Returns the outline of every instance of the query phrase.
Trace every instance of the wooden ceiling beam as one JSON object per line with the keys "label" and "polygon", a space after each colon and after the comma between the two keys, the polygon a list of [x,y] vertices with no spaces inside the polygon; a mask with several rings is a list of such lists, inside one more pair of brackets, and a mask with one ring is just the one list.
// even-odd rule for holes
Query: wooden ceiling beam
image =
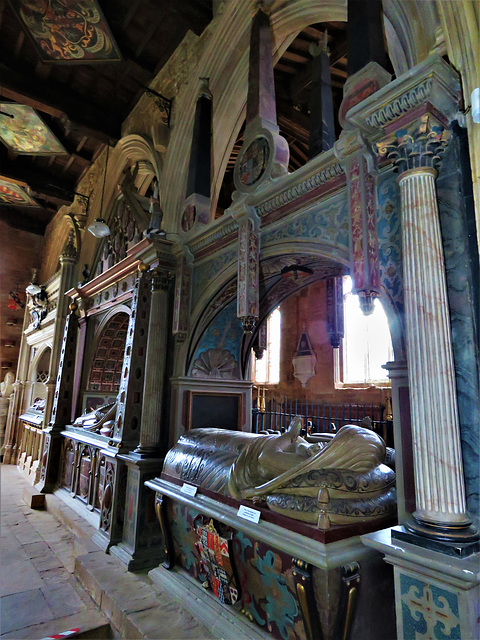
{"label": "wooden ceiling beam", "polygon": [[116,139],[120,137],[121,118],[120,114],[105,114],[105,109],[93,105],[91,101],[82,95],[72,91],[70,87],[49,79],[46,83],[35,77],[33,68],[28,65],[16,64],[11,55],[0,48],[0,96],[27,105],[52,116],[74,122],[81,127],[87,127],[91,133],[91,137],[95,137],[94,132],[104,137]]}
{"label": "wooden ceiling beam", "polygon": [[[301,91],[311,83],[312,73],[312,61],[310,60],[305,66],[303,71],[297,74],[296,78],[292,80],[292,95],[295,95]],[[343,39],[335,45],[330,55],[330,61],[331,73],[334,74],[341,75],[341,70],[338,70],[333,66],[345,56],[347,48],[346,39]],[[341,76],[346,78],[347,74]]]}
{"label": "wooden ceiling beam", "polygon": [[18,156],[14,163],[8,160],[8,156],[3,147],[0,150],[0,165],[2,168],[2,176],[7,179],[11,179],[17,183],[24,183],[29,186],[33,194],[50,201],[58,205],[68,205],[72,203],[74,198],[75,185],[75,181],[69,180],[64,177],[60,178],[57,171],[50,173],[44,170],[39,169],[31,163],[28,159]]}
{"label": "wooden ceiling beam", "polygon": [[[28,232],[37,235],[44,235],[49,220],[40,220],[36,217],[40,211],[44,216],[47,212],[43,209],[35,208],[23,208],[16,206],[12,206],[0,205],[0,219],[4,221],[7,225],[14,229]],[[55,212],[51,212],[49,218],[51,219]]]}

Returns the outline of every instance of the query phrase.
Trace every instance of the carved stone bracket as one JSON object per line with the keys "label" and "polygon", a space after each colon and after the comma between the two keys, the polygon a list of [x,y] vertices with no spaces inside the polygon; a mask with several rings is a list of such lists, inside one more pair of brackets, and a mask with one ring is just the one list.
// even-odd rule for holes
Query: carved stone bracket
{"label": "carved stone bracket", "polygon": [[341,567],[341,586],[340,601],[337,616],[337,629],[334,637],[340,640],[349,640],[358,597],[358,592],[360,585],[360,565],[356,561]]}
{"label": "carved stone bracket", "polygon": [[187,260],[186,256],[180,256],[178,259],[175,284],[175,294],[173,316],[173,324],[172,331],[176,338],[177,342],[181,343],[185,341],[188,334],[189,324],[190,300],[191,272],[191,268]]}
{"label": "carved stone bracket", "polygon": [[155,510],[162,532],[164,543],[165,558],[162,566],[169,571],[174,568],[175,557],[172,537],[168,523],[167,510],[167,498],[160,493],[156,493],[155,504]]}
{"label": "carved stone bracket", "polygon": [[312,575],[312,565],[298,558],[292,558],[293,572],[293,576],[297,596],[304,625],[306,640],[323,640],[323,635],[318,614],[318,609],[315,598]]}

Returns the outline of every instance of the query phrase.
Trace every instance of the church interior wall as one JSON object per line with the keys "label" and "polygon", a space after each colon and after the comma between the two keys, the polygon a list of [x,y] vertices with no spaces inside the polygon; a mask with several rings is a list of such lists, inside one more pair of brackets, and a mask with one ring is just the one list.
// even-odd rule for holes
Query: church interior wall
{"label": "church interior wall", "polygon": [[[19,294],[21,303],[25,305],[26,297],[24,292],[32,277],[32,269],[40,267],[43,243],[43,238],[36,234],[12,228],[4,220],[0,220],[0,236],[2,240],[2,249],[0,253],[0,267],[3,281],[12,283],[15,289],[14,293]],[[2,290],[0,312],[1,339],[0,344],[0,360],[3,364],[1,369],[2,377],[9,371],[16,373],[23,327],[24,309],[12,300],[13,310],[9,306],[9,293]],[[7,347],[6,344],[13,345]]]}
{"label": "church interior wall", "polygon": [[[128,566],[146,566],[150,549],[161,555],[159,530],[154,520],[141,532],[142,517],[153,512],[153,500],[176,534],[173,551],[186,571],[197,575],[192,558],[196,524],[183,497],[162,508],[160,495],[167,485],[158,480],[164,457],[182,435],[186,451],[197,426],[228,427],[245,433],[251,430],[251,409],[257,396],[251,377],[251,351],[259,326],[278,304],[282,315],[280,383],[267,387],[266,399],[384,405],[393,395],[400,481],[413,470],[408,403],[407,338],[401,232],[401,196],[397,175],[384,157],[380,162],[375,192],[380,292],[390,327],[400,382],[359,387],[338,385],[334,371],[334,354],[327,328],[326,278],[348,274],[354,252],[349,223],[351,196],[345,185],[351,178],[341,146],[309,161],[297,171],[266,182],[244,198],[237,192],[231,204],[216,221],[217,199],[232,149],[245,120],[248,77],[248,44],[252,14],[249,3],[229,2],[219,4],[213,20],[200,37],[189,32],[151,86],[174,100],[170,126],[150,96],[144,94],[123,124],[121,141],[101,153],[77,187],[89,199],[61,209],[48,227],[44,240],[13,231],[0,220],[0,233],[8,234],[7,251],[22,249],[28,266],[42,249],[40,282],[51,284],[60,268],[59,256],[74,231],[75,243],[68,292],[73,301],[69,316],[73,329],[55,311],[45,322],[41,333],[25,325],[21,412],[39,395],[37,373],[49,350],[56,355],[53,372],[60,362],[59,390],[74,366],[73,394],[69,386],[63,404],[69,420],[58,418],[56,402],[49,428],[61,442],[53,468],[54,482],[81,499],[98,516],[101,547],[122,558]],[[480,422],[478,369],[478,292],[471,290],[478,280],[478,249],[464,240],[474,216],[480,238],[480,125],[473,125],[468,114],[469,95],[480,79],[480,57],[473,55],[479,41],[480,9],[470,0],[457,2],[384,0],[386,38],[395,75],[414,75],[411,69],[434,53],[447,57],[462,78],[464,99],[457,115],[458,124],[467,126],[476,212],[465,207],[456,142],[449,147],[437,185],[451,327],[463,466],[457,473],[465,476],[467,508],[479,519]],[[206,78],[214,99],[210,220],[182,230],[188,163],[200,78]],[[215,513],[236,522],[243,548],[236,548],[237,560],[254,573],[272,570],[271,580],[284,594],[283,604],[294,602],[297,588],[291,563],[297,530],[289,528],[289,548],[269,548],[265,537],[249,538],[220,499]],[[326,20],[346,21],[346,4],[324,0],[280,0],[271,15],[275,63],[301,28]],[[258,324],[250,334],[239,319],[237,299],[240,225],[248,219],[258,236],[259,298]],[[271,625],[259,591],[249,613],[260,625],[273,627],[273,637],[286,637],[281,624],[290,625],[300,639],[306,638],[300,610],[275,610]],[[302,330],[307,332],[316,356],[316,373],[304,386],[293,375],[292,359]],[[329,567],[327,549],[323,578],[317,577],[317,601],[326,605],[321,615],[333,618],[340,597],[335,586],[323,593],[319,583],[340,584],[340,564]],[[183,272],[178,268],[183,259],[192,277],[179,295],[187,295],[187,332],[172,337],[172,311]],[[302,289],[279,276],[281,269],[295,263],[315,266],[317,272]],[[148,235],[149,201],[156,180],[163,217],[161,238]],[[355,638],[372,623],[374,637],[382,637],[379,623],[364,595],[354,627]],[[116,401],[117,409],[109,416],[110,432],[100,433],[105,415],[99,413],[90,432],[73,419]],[[362,575],[371,590],[394,588],[390,569],[369,566]],[[339,541],[328,537],[330,525],[318,486],[315,506],[323,545]],[[364,125],[361,102],[346,127],[372,136],[372,149],[381,136]],[[85,230],[98,217],[104,218],[114,232],[108,241],[99,241]],[[108,342],[105,337],[121,314],[128,317],[121,327],[126,341],[122,346]],[[68,365],[60,348],[70,335],[77,336],[76,363]],[[343,547],[346,556],[363,549],[357,534],[371,533],[374,527],[359,529]],[[161,389],[154,386],[152,356],[163,361]],[[398,490],[401,518],[409,516],[415,505]],[[186,453],[183,459],[194,469],[201,455]],[[309,192],[311,183],[321,174],[323,191]],[[125,500],[139,500],[132,514],[124,511]],[[392,524],[395,517],[383,510],[381,526]],[[149,429],[161,432],[150,451]],[[273,552],[278,567],[260,565]],[[1,361],[14,358],[5,352],[2,333]],[[147,424],[145,406],[158,421]],[[20,289],[28,279],[24,271],[18,275]],[[139,462],[145,453],[153,459],[143,467]],[[8,254],[2,251],[1,266],[9,263]],[[197,423],[201,412],[211,424]],[[440,58],[429,58],[432,65],[444,64]],[[402,589],[396,564],[396,589]],[[45,461],[52,454],[47,439]],[[249,549],[261,550],[253,561]]]}

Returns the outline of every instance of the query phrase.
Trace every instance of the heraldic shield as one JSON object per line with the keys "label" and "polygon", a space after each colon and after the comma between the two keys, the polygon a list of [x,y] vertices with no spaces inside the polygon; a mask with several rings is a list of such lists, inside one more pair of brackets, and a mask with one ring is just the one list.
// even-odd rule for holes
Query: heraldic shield
{"label": "heraldic shield", "polygon": [[240,588],[234,564],[233,551],[233,532],[219,523],[217,525],[217,530],[212,519],[206,524],[207,517],[200,515],[193,521],[197,537],[196,548],[199,555],[199,577],[206,588],[210,587],[217,598],[223,603],[231,605],[235,604],[240,598]]}

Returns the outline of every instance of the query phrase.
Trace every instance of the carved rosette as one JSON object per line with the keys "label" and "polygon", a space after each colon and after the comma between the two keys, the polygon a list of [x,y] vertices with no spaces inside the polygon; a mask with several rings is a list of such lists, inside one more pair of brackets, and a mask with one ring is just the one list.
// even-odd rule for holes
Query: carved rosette
{"label": "carved rosette", "polygon": [[173,325],[172,332],[178,342],[184,342],[188,334],[189,326],[190,300],[191,274],[191,268],[187,263],[185,256],[178,259],[175,288],[175,294],[173,316]]}
{"label": "carved rosette", "polygon": [[428,113],[406,127],[399,129],[391,136],[377,144],[377,149],[380,156],[385,156],[393,161],[400,174],[413,169],[429,168],[433,169],[437,168],[450,138],[450,133],[437,118]]}
{"label": "carved rosette", "polygon": [[239,222],[238,256],[238,277],[237,300],[237,315],[243,323],[245,333],[252,332],[254,328],[259,315],[259,234],[257,220],[250,216],[246,216]]}

